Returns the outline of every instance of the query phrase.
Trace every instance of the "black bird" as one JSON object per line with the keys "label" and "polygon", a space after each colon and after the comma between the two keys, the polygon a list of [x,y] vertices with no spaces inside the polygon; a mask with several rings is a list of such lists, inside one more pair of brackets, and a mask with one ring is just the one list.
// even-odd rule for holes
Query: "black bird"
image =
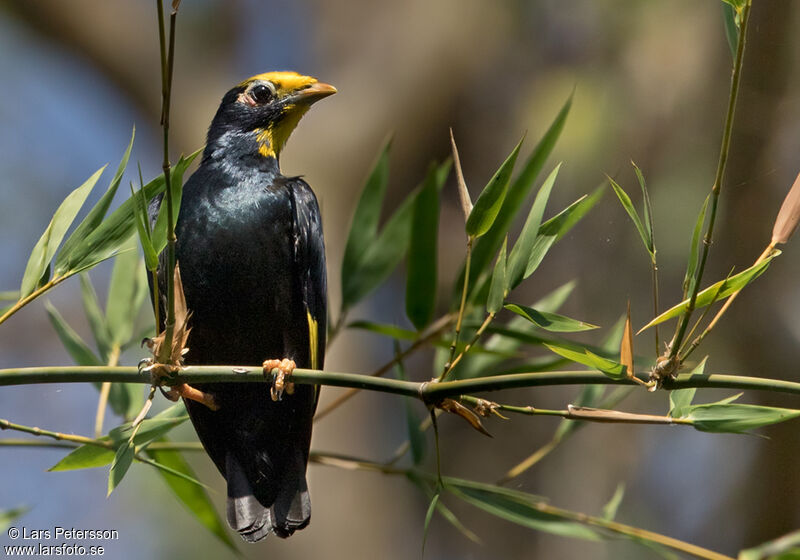
{"label": "black bird", "polygon": [[[183,393],[190,418],[204,447],[228,484],[227,518],[230,525],[249,543],[260,540],[272,533],[284,538],[309,525],[310,504],[306,475],[313,416],[316,407],[318,387],[286,385],[286,396],[282,396],[283,375],[298,367],[318,369],[323,366],[326,338],[326,269],[320,213],[314,192],[302,178],[281,175],[278,156],[295,126],[313,103],[336,92],[336,88],[293,72],[272,72],[253,76],[226,93],[211,124],[201,165],[185,184],[176,231],[176,253],[188,309],[191,313],[187,365],[264,365],[265,373],[280,368],[278,387],[248,383],[229,383],[196,385],[219,409],[214,410]],[[158,280],[163,295],[166,282],[163,261]],[[157,200],[149,210],[154,220],[160,204]]]}

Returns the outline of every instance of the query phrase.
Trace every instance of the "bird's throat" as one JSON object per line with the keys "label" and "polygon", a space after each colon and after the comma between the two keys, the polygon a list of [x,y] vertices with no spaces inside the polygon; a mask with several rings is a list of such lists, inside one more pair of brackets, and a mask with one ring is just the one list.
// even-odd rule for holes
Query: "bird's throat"
{"label": "bird's throat", "polygon": [[264,157],[272,157],[277,159],[292,132],[296,127],[300,120],[309,109],[309,105],[303,104],[287,105],[284,109],[283,117],[277,121],[269,124],[267,127],[255,129],[258,147],[258,153]]}

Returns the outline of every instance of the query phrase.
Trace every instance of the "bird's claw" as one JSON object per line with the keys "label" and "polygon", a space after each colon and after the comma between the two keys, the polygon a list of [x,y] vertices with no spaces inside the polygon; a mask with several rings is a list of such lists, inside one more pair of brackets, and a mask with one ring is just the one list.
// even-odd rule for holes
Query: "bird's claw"
{"label": "bird's claw", "polygon": [[270,390],[270,394],[273,401],[281,401],[284,391],[290,395],[294,393],[294,384],[289,379],[296,366],[295,361],[288,359],[272,359],[264,361],[262,365],[264,376],[270,375],[273,370],[277,370],[277,372],[273,377],[273,382]]}
{"label": "bird's claw", "polygon": [[151,358],[145,358],[140,361],[138,365],[139,372],[145,374],[149,374],[152,385],[157,386],[164,397],[173,402],[178,401],[181,397],[198,402],[206,406],[213,411],[219,410],[220,407],[212,394],[201,391],[185,383],[181,383],[173,386],[165,390],[163,384],[164,378],[171,378],[180,371],[180,367],[168,364],[161,364],[156,362]]}

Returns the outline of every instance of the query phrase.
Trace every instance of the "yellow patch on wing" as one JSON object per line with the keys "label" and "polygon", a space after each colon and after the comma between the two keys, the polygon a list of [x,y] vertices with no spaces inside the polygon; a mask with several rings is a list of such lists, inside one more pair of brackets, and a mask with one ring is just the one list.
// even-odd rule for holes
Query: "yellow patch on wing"
{"label": "yellow patch on wing", "polygon": [[312,317],[311,313],[307,309],[307,319],[309,331],[309,349],[310,353],[311,369],[317,370],[319,365],[318,346],[318,323],[316,319]]}
{"label": "yellow patch on wing", "polygon": [[257,81],[268,81],[274,83],[279,99],[303,87],[316,83],[318,80],[312,77],[302,75],[296,72],[286,71],[278,71],[264,73],[253,76],[240,83],[238,87],[245,87],[251,83]]}

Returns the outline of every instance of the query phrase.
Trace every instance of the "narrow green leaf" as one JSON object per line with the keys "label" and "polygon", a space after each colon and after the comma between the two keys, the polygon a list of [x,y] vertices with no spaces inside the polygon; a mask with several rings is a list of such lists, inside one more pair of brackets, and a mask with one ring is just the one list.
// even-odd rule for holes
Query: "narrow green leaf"
{"label": "narrow green leaf", "polygon": [[0,301],[16,301],[20,299],[20,292],[12,290],[13,291],[0,291]]}
{"label": "narrow green leaf", "polygon": [[448,477],[445,488],[461,499],[491,514],[523,526],[537,530],[565,537],[594,541],[601,541],[601,536],[591,528],[550,513],[543,512],[537,508],[537,503],[541,502],[540,498],[522,493],[510,493],[504,489],[487,485],[464,484],[461,480]]}
{"label": "narrow green leaf", "polygon": [[120,483],[127,472],[134,458],[134,447],[128,442],[123,442],[116,451],[109,473],[107,495],[108,497]]}
{"label": "narrow green leaf", "polygon": [[[761,275],[767,268],[772,260],[782,253],[777,250],[763,261],[735,275],[712,285],[698,293],[695,306],[696,310],[714,302],[721,301],[746,286]],[[682,302],[666,311],[645,325],[639,332],[684,313],[690,303],[688,298]]]}
{"label": "narrow green leaf", "polygon": [[[144,445],[153,440],[163,436],[176,427],[180,425],[188,419],[183,403],[178,403],[155,416],[142,422],[133,442],[136,446]],[[121,443],[129,439],[133,429],[129,422],[111,430],[108,435],[114,443]]]}
{"label": "narrow green leaf", "polygon": [[388,183],[389,173],[389,155],[392,141],[390,137],[385,142],[366,180],[354,213],[344,252],[342,266],[342,286],[348,286],[351,282],[350,275],[356,270],[370,244],[377,234],[381,210]]}
{"label": "narrow green leaf", "polygon": [[[168,486],[196,519],[213,534],[226,545],[233,550],[237,550],[226,529],[223,525],[206,491],[203,487],[172,474],[160,468],[159,472]],[[172,451],[147,449],[146,454],[159,464],[193,479],[197,478],[193,470],[180,452]],[[160,441],[167,441],[162,437]]]}
{"label": "narrow green leaf", "polygon": [[412,323],[418,330],[422,330],[432,319],[436,304],[437,280],[437,252],[440,203],[437,180],[437,167],[432,165],[413,206],[411,222],[411,230],[407,272],[406,297],[406,313]]}
{"label": "narrow green leaf", "polygon": [[418,336],[418,332],[402,328],[392,325],[372,322],[364,320],[360,320],[348,323],[347,328],[362,330],[400,340],[415,340]]}
{"label": "narrow green leaf", "polygon": [[149,225],[149,217],[147,211],[147,204],[142,190],[135,191],[131,183],[131,198],[134,202],[133,205],[136,223],[140,244],[142,248],[145,259],[146,268],[151,272],[157,270],[159,262],[157,253],[153,245],[152,236]]}
{"label": "narrow green leaf", "polygon": [[523,137],[484,188],[475,203],[466,223],[466,233],[471,237],[477,238],[487,233],[494,223],[502,207],[516,160],[524,137]]}
{"label": "narrow green leaf", "polygon": [[707,211],[710,195],[706,197],[702,206],[694,227],[687,268],[683,283],[683,294],[684,298],[694,290],[694,286],[696,282],[696,272],[698,263],[700,244],[700,238]]}
{"label": "narrow green leaf", "polygon": [[[562,131],[572,104],[573,94],[571,94],[547,130],[529,156],[517,178],[510,184],[502,206],[490,230],[478,240],[473,248],[469,282],[469,286],[474,286],[478,277],[489,265],[499,249],[521,207],[531,190],[536,179],[553,149]],[[459,278],[455,285],[463,286],[463,268]],[[460,290],[456,297],[460,297]]]}
{"label": "narrow green leaf", "polygon": [[[482,544],[481,540],[475,533],[465,526],[461,522],[451,510],[439,499],[435,509],[455,528],[465,537],[469,540],[478,544]],[[414,484],[419,487],[429,500],[433,498],[434,493],[427,483],[412,471],[405,474],[409,480]]]}
{"label": "narrow green leaf", "polygon": [[611,185],[626,212],[627,212],[634,224],[646,249],[652,256],[653,254],[651,250],[652,242],[651,237],[642,222],[628,194],[610,177],[607,177]]}
{"label": "narrow green leaf", "polygon": [[652,206],[649,194],[643,174],[638,166],[633,162],[632,162],[642,193],[644,216],[644,224],[649,242],[648,251],[654,259],[655,257],[656,250],[655,246],[653,216]]}
{"label": "narrow green leaf", "polygon": [[537,238],[547,202],[561,166],[560,162],[545,180],[537,195],[531,208],[519,238],[510,252],[508,260],[508,284],[510,289],[514,289],[527,275],[525,274],[534,244]]}
{"label": "narrow green leaf", "polygon": [[130,141],[118,166],[117,170],[106,191],[80,224],[65,242],[55,264],[55,274],[60,275],[66,272],[71,253],[76,247],[82,243],[87,236],[99,226],[105,216],[116,193],[129,160],[135,136],[135,126],[132,132]]}
{"label": "narrow green leaf", "polygon": [[[668,415],[675,418],[685,415],[696,393],[696,387],[676,390],[670,391],[669,396],[670,409]],[[703,375],[707,361],[707,356],[692,370],[688,376],[689,378],[695,375]]]}
{"label": "narrow green leaf", "polygon": [[45,306],[49,319],[61,342],[76,365],[85,366],[97,366],[104,364],[94,353],[77,333],[66,322],[54,306],[48,300],[45,304]]}
{"label": "narrow green leaf", "polygon": [[81,469],[94,468],[109,465],[114,459],[116,454],[113,449],[92,445],[82,445],[69,453],[48,470],[49,472],[76,470]]}
{"label": "narrow green leaf", "polygon": [[796,530],[778,538],[749,549],[743,550],[739,553],[738,560],[796,560],[800,559],[800,530]]}
{"label": "narrow green leaf", "polygon": [[597,370],[614,379],[623,379],[627,376],[625,366],[616,361],[604,358],[587,350],[583,352],[576,351],[559,344],[549,343],[544,345],[553,352],[570,360]]}
{"label": "narrow green leaf", "polygon": [[116,256],[110,282],[105,315],[111,342],[120,346],[128,342],[132,336],[134,323],[139,311],[135,296],[142,281],[139,265],[139,258],[137,253],[135,240],[131,238],[122,248],[121,252]]}
{"label": "narrow green leaf", "polygon": [[[167,245],[168,229],[168,205],[162,197],[162,202],[160,206],[156,221],[151,232],[151,238],[154,250],[159,255]],[[173,224],[177,224],[179,214],[182,200],[183,186],[183,175],[187,167],[179,164],[172,170],[170,177],[170,184],[172,199],[173,214],[172,216]]]}
{"label": "narrow green leaf", "polygon": [[[72,274],[89,268],[115,255],[123,244],[136,230],[134,205],[138,203],[136,199],[131,197],[124,202],[94,229],[70,252],[68,260],[62,267],[64,275]],[[148,201],[164,190],[164,176],[160,175],[145,186],[144,191],[145,196]],[[171,177],[172,182],[182,175],[201,150],[198,151],[185,158],[181,158],[172,169]]]}
{"label": "narrow green leaf", "polygon": [[602,518],[607,521],[613,521],[624,496],[625,490],[625,484],[620,481],[611,499],[604,506],[602,510]]}
{"label": "narrow green leaf", "polygon": [[[426,442],[424,433],[420,428],[420,419],[415,412],[414,405],[411,398],[407,397],[404,399],[406,411],[406,421],[412,458],[414,465],[420,465],[424,459],[426,448]],[[394,343],[394,351],[397,362],[395,369],[399,380],[407,381],[408,379],[404,364],[401,358],[400,360],[401,348],[399,343],[395,338]]]}
{"label": "narrow green leaf", "polygon": [[755,405],[739,404],[724,404],[714,403],[708,404],[694,405],[687,407],[681,417],[692,420],[695,429],[708,432],[744,433],[765,426],[786,421],[800,416],[800,410]]}
{"label": "narrow green leaf", "polygon": [[735,12],[733,6],[725,0],[723,0],[722,9],[723,24],[724,26],[726,38],[733,58],[735,59],[738,42],[739,31],[735,21]]}
{"label": "narrow green leaf", "polygon": [[[384,281],[394,270],[407,252],[411,231],[414,203],[420,191],[419,187],[409,194],[398,209],[389,219],[377,238],[370,241],[370,245],[363,255],[360,262],[342,279],[348,281],[343,286],[343,309],[347,310],[357,303]],[[439,166],[437,174],[437,190],[441,190],[450,167],[449,161]]]}
{"label": "narrow green leaf", "polygon": [[69,194],[59,206],[46,229],[34,247],[28,261],[21,285],[20,292],[20,298],[26,297],[34,291],[56,252],[64,236],[105,168],[104,165],[80,186]]}
{"label": "narrow green leaf", "polygon": [[505,298],[507,282],[507,237],[502,246],[492,275],[487,302],[487,311],[490,313],[496,313],[503,307],[503,303]]}
{"label": "narrow green leaf", "polygon": [[516,304],[506,304],[505,308],[527,319],[539,327],[552,332],[576,332],[594,329],[599,327],[591,324],[554,313],[537,311],[533,308]]}
{"label": "narrow green leaf", "polygon": [[105,317],[101,309],[96,293],[87,272],[80,275],[81,292],[84,310],[99,351],[101,359],[104,363],[108,361],[111,349],[111,337]]}
{"label": "narrow green leaf", "polygon": [[2,510],[0,512],[0,532],[4,532],[10,525],[12,521],[28,512],[30,508],[26,507],[17,507],[17,508]]}
{"label": "narrow green leaf", "polygon": [[440,493],[436,492],[430,502],[425,516],[424,523],[423,533],[422,550],[422,555],[424,558],[424,552],[428,534],[430,523],[432,519],[433,515],[440,498]]}

